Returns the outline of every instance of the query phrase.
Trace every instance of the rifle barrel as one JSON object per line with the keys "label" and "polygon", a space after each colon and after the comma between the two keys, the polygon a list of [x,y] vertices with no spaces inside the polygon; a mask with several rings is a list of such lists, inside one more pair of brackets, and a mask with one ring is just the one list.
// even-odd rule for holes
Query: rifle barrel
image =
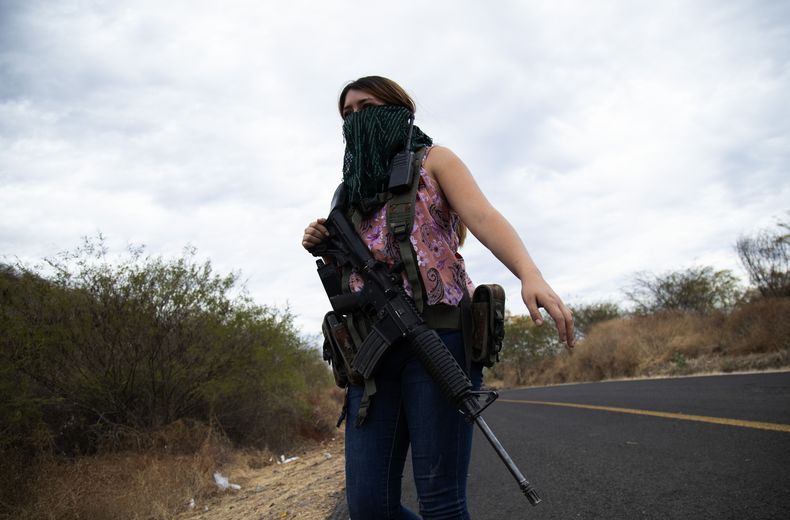
{"label": "rifle barrel", "polygon": [[478,415],[474,421],[480,429],[499,457],[503,461],[510,472],[517,481],[522,491],[530,503],[533,507],[542,501],[535,488],[530,485],[506,451],[485,421],[482,416]]}

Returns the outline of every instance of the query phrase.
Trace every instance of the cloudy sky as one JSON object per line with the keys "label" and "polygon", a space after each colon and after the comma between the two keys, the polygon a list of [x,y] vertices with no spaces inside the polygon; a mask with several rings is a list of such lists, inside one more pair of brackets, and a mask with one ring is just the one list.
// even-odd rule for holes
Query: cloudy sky
{"label": "cloudy sky", "polygon": [[[466,163],[491,201],[516,227],[549,282],[569,304],[618,299],[636,271],[664,272],[703,264],[732,269],[743,276],[732,246],[738,237],[775,224],[790,208],[790,5],[787,1],[471,1],[401,2],[271,1],[72,1],[0,0],[0,256],[32,262],[78,245],[82,237],[103,233],[112,249],[143,243],[151,254],[173,257],[190,243],[222,273],[239,270],[256,302],[290,308],[305,334],[315,334],[327,304],[310,257],[299,244],[306,223],[325,214],[340,174],[343,145],[335,99],[346,82],[366,74],[387,75],[400,83],[418,100],[417,124],[438,143],[451,147]],[[513,312],[524,313],[515,279],[474,239],[463,249],[473,281],[505,285]]]}

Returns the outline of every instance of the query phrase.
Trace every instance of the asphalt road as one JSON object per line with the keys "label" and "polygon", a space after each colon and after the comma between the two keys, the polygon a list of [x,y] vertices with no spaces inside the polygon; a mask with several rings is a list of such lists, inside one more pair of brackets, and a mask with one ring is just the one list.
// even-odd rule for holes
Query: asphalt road
{"label": "asphalt road", "polygon": [[[790,519],[790,372],[608,382],[505,391],[483,416],[529,481],[539,489],[544,501],[535,508],[529,505],[513,479],[480,432],[476,431],[470,470],[469,501],[473,520],[532,519],[739,519]],[[404,476],[404,503],[414,510],[418,510],[409,467]],[[522,401],[568,403],[626,409],[630,412],[527,403]],[[643,412],[664,412],[685,416],[656,417]],[[764,422],[779,425],[779,430],[764,429]],[[710,418],[725,419],[725,424],[709,422]]]}

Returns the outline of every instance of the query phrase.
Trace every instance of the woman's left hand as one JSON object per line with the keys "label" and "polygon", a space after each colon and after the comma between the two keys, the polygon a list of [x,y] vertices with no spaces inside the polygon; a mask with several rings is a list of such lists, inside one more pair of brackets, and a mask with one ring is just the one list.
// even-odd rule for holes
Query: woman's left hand
{"label": "woman's left hand", "polygon": [[549,314],[555,322],[561,341],[566,343],[569,348],[574,348],[575,338],[572,313],[538,272],[522,278],[522,298],[527,307],[533,321],[539,326],[543,325],[543,320],[538,308],[543,307]]}

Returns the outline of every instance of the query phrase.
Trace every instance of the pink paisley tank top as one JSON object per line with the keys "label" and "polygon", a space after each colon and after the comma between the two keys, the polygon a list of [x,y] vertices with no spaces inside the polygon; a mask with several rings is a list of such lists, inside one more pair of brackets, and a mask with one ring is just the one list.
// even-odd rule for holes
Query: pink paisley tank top
{"label": "pink paisley tank top", "polygon": [[[458,252],[459,240],[456,230],[460,219],[456,212],[452,210],[435,180],[428,175],[424,166],[421,166],[415,209],[415,216],[410,238],[416,257],[425,290],[427,303],[431,305],[442,303],[455,306],[459,304],[464,294],[464,287],[471,296],[474,290],[474,286],[467,274],[463,258]],[[387,225],[386,205],[366,219],[364,217],[356,230],[377,260],[385,262],[390,266],[400,262],[400,251],[397,241],[390,231]],[[355,292],[360,290],[365,282],[353,272],[349,279],[350,290]],[[406,292],[413,295],[405,272],[402,273]],[[430,147],[423,158],[423,164],[430,151]]]}

